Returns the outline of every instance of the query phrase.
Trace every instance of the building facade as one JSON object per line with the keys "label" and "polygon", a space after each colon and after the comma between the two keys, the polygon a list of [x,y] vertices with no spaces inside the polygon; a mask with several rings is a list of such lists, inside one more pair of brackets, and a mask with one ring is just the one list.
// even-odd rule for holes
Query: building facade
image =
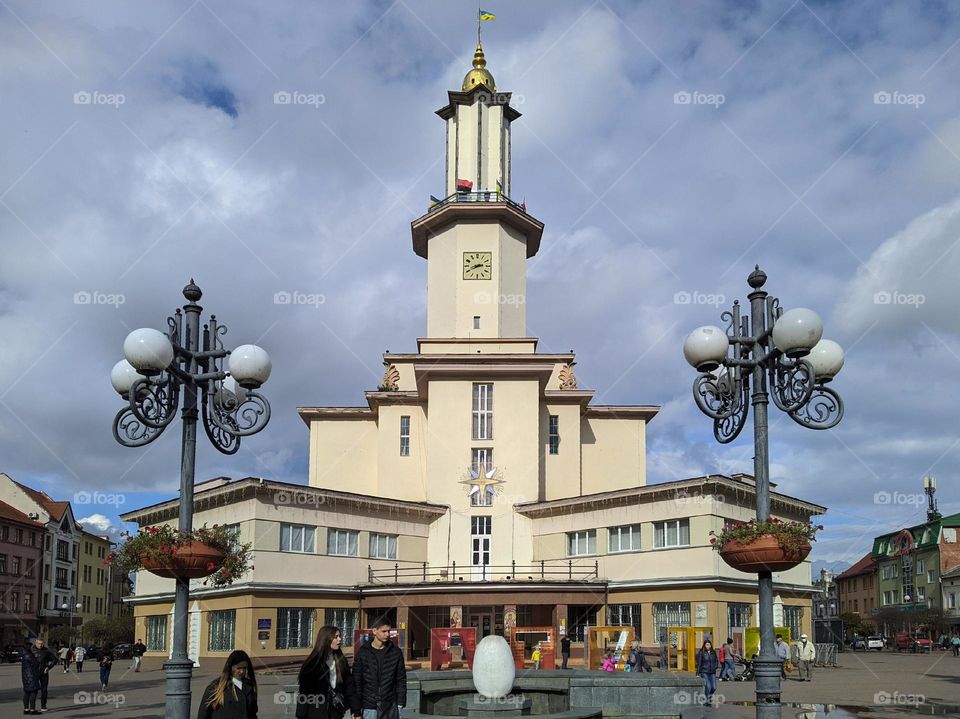
{"label": "building facade", "polygon": [[878,565],[870,553],[868,553],[849,568],[835,577],[841,614],[854,614],[864,625],[875,625],[874,616],[879,606]]}
{"label": "building facade", "polygon": [[[309,429],[309,487],[249,478],[233,482],[221,478],[197,487],[193,522],[236,524],[256,554],[255,569],[230,589],[207,590],[197,581],[190,607],[191,657],[219,657],[239,647],[268,660],[304,656],[321,622],[343,627],[349,649],[353,630],[388,610],[404,633],[403,648],[409,659],[427,654],[430,628],[472,626],[482,636],[521,627],[553,627],[581,641],[587,625],[633,626],[647,646],[665,642],[668,625],[709,628],[725,638],[757,623],[756,577],[730,570],[712,549],[708,535],[730,520],[746,520],[754,515],[755,486],[750,476],[711,476],[648,486],[646,474],[646,427],[660,409],[653,405],[610,406],[594,403],[594,391],[578,386],[575,353],[540,353],[526,326],[526,262],[538,252],[544,225],[511,197],[512,123],[519,118],[508,92],[498,91],[479,45],[471,71],[438,114],[446,123],[446,196],[411,224],[413,251],[427,262],[427,332],[412,353],[384,353],[384,378],[359,407],[303,406],[297,411]],[[146,637],[153,657],[169,653],[174,582],[140,574],[134,599],[137,633]],[[810,631],[812,592],[809,563],[775,576],[782,621],[798,631]],[[826,508],[773,492],[772,512],[783,519],[808,521]],[[177,521],[176,500],[124,514],[142,527]]]}
{"label": "building facade", "polygon": [[45,526],[8,504],[0,500],[0,646],[17,643],[26,636],[36,636],[38,632],[38,604],[41,588],[41,555]]}
{"label": "building facade", "polygon": [[903,529],[875,538],[871,556],[878,563],[879,581],[879,605],[881,609],[889,607],[906,611],[919,611],[935,608],[944,609],[941,578],[945,572],[960,564],[960,545],[957,534],[960,523],[960,513],[945,517],[938,517],[916,526]]}

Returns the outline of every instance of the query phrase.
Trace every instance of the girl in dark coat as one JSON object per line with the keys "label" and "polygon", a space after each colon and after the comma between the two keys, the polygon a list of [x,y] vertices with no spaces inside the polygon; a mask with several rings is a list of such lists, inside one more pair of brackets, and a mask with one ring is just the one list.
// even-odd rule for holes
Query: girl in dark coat
{"label": "girl in dark coat", "polygon": [[234,650],[228,657],[220,676],[208,685],[201,699],[197,719],[257,719],[258,711],[256,680],[251,660],[247,653],[241,650]]}
{"label": "girl in dark coat", "polygon": [[359,703],[355,701],[353,686],[347,661],[341,650],[342,636],[338,627],[328,625],[320,629],[312,651],[301,667],[298,678],[299,684],[295,717],[299,719],[341,719],[347,709],[351,709],[353,715],[359,715]]}
{"label": "girl in dark coat", "polygon": [[23,690],[24,715],[40,714],[36,707],[37,696],[40,689],[40,666],[37,658],[33,651],[32,642],[26,638],[23,645],[18,648],[21,666],[21,678]]}
{"label": "girl in dark coat", "polygon": [[719,664],[719,658],[713,647],[712,643],[709,639],[704,641],[701,648],[698,652],[696,658],[696,673],[704,679],[705,685],[705,698],[704,705],[710,705],[712,701],[712,697],[716,690],[717,671]]}

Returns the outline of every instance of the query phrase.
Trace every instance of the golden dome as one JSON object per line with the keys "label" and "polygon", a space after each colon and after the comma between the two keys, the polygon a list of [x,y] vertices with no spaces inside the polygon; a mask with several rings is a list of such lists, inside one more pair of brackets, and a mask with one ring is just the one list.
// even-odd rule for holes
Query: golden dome
{"label": "golden dome", "polygon": [[473,68],[466,75],[463,81],[462,87],[462,91],[467,92],[471,90],[478,85],[482,85],[492,92],[496,90],[494,79],[492,75],[486,68],[486,62],[482,46],[479,42],[473,58]]}

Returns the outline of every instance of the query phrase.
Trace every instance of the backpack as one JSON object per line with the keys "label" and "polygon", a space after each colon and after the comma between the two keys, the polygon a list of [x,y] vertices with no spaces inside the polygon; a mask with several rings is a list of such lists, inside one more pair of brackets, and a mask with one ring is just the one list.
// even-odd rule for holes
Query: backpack
{"label": "backpack", "polygon": [[718,650],[718,659],[721,664],[725,661],[725,649],[723,645],[721,645]]}

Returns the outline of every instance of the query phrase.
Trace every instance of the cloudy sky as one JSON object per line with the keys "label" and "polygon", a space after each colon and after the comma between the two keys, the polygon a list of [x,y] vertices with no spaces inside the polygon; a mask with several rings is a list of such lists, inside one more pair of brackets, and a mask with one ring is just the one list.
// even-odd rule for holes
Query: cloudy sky
{"label": "cloudy sky", "polygon": [[[483,25],[490,70],[524,116],[514,125],[513,191],[546,226],[541,251],[529,264],[528,323],[542,351],[578,351],[578,379],[604,403],[663,405],[649,429],[649,481],[752,470],[752,439],[721,447],[690,397],[694,373],[681,359],[681,340],[693,326],[720,323],[719,313],[748,290],[744,278],[759,262],[784,307],[814,307],[849,355],[835,386],[846,399],[846,419],[832,432],[807,431],[772,409],[771,472],[781,491],[829,506],[828,531],[813,557],[852,562],[868,550],[870,537],[923,519],[917,495],[926,472],[940,478],[941,511],[960,511],[957,389],[960,351],[957,278],[960,270],[960,7],[947,3],[532,1],[488,6],[498,20]],[[197,477],[254,475],[305,483],[308,432],[294,411],[300,405],[355,405],[380,381],[382,350],[411,351],[425,330],[426,264],[411,251],[409,222],[424,212],[429,195],[443,193],[444,123],[433,114],[467,71],[475,40],[475,6],[465,0],[267,3],[181,0],[163,3],[1,1],[0,6],[0,243],[0,470],[62,499],[99,491],[98,504],[76,505],[77,516],[108,530],[119,513],[172,495],[177,485],[179,426],[144,450],[116,445],[109,426],[120,404],[107,379],[129,329],[164,326],[190,276],[204,289],[203,307],[229,326],[228,347],[255,341],[271,351],[275,370],[266,390],[275,411],[270,427],[227,458],[201,440]],[[278,291],[318,296],[315,304],[275,305]],[[275,104],[277,92],[301,92],[301,104]]]}

